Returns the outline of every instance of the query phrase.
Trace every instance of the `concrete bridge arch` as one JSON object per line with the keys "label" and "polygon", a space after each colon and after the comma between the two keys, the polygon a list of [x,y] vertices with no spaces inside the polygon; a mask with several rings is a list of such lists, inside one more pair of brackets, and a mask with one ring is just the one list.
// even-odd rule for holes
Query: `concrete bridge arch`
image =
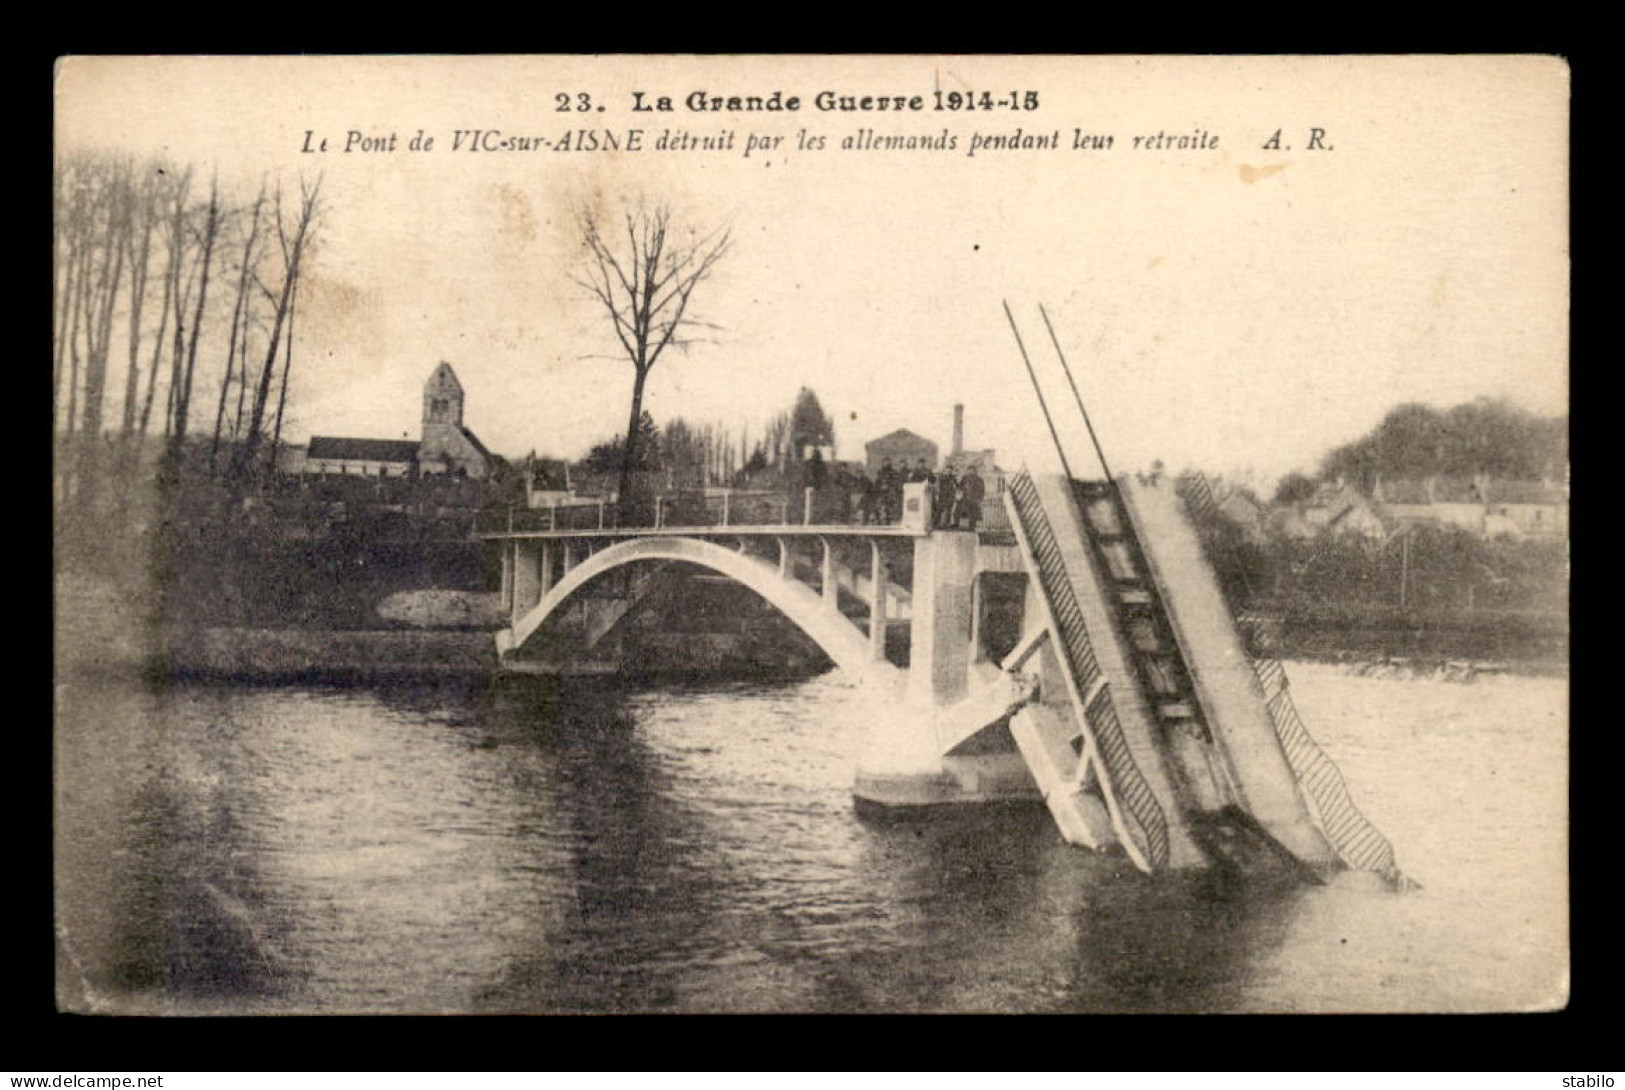
{"label": "concrete bridge arch", "polygon": [[505,654],[521,649],[588,582],[620,567],[643,561],[680,561],[706,568],[748,587],[781,612],[821,648],[839,668],[858,680],[897,672],[889,662],[875,660],[870,640],[834,606],[833,602],[805,584],[782,573],[781,568],[743,552],[698,538],[671,535],[626,539],[589,555],[575,565],[506,631],[498,634],[498,651]]}

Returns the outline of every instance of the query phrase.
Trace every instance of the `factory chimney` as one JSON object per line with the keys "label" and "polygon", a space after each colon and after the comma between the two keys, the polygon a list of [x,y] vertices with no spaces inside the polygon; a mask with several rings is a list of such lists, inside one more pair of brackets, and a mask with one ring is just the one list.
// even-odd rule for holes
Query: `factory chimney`
{"label": "factory chimney", "polygon": [[964,407],[962,403],[955,403],[954,408],[951,454],[957,456],[963,452],[963,435]]}

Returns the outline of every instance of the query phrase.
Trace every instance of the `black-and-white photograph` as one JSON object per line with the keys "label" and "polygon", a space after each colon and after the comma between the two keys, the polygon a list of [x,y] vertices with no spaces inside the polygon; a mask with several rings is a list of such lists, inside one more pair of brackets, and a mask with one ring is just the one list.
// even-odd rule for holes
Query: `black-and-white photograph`
{"label": "black-and-white photograph", "polygon": [[1569,68],[1549,57],[67,56],[55,68],[53,281],[54,917],[58,1009],[100,1015],[703,1013],[1443,1013],[1557,1011],[1569,1001]]}

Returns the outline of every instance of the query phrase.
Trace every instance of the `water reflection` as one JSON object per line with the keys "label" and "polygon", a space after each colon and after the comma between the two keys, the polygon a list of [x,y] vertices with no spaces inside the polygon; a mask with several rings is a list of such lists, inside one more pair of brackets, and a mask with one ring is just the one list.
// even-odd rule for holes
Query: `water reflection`
{"label": "water reflection", "polygon": [[[1429,897],[1395,898],[1346,882],[1320,887],[1231,882],[1221,873],[1144,877],[1124,859],[1065,847],[1041,806],[968,807],[897,820],[858,820],[850,803],[851,766],[867,720],[859,692],[823,678],[779,686],[695,685],[651,691],[539,683],[319,689],[183,686],[149,692],[109,685],[58,693],[57,889],[65,996],[81,1005],[132,1012],[909,1011],[1201,1011],[1491,1004],[1509,992],[1500,973],[1561,970],[1563,933],[1526,878],[1564,838],[1550,823],[1504,829],[1502,820],[1378,778],[1415,728],[1382,714],[1322,733],[1343,751],[1374,812],[1430,879]],[[1561,783],[1561,751],[1529,735],[1514,750],[1524,779]],[[1465,763],[1455,734],[1426,737],[1434,768],[1466,767],[1490,786],[1500,765]],[[1473,821],[1498,832],[1496,852],[1432,849],[1434,842],[1475,843]],[[1405,825],[1406,812],[1455,826],[1426,835]],[[1474,698],[1474,730],[1482,725],[1494,701]],[[1511,955],[1495,944],[1513,931],[1522,937]]]}
{"label": "water reflection", "polygon": [[699,834],[671,788],[670,778],[637,730],[637,722],[609,689],[559,690],[553,686],[508,686],[493,708],[492,721],[515,741],[528,739],[545,753],[553,772],[550,786],[564,851],[547,862],[569,880],[570,890],[551,941],[520,953],[505,970],[501,984],[480,996],[481,1008],[529,1010],[626,1010],[670,1008],[679,992],[673,971],[703,939],[710,916],[709,890],[691,852]]}

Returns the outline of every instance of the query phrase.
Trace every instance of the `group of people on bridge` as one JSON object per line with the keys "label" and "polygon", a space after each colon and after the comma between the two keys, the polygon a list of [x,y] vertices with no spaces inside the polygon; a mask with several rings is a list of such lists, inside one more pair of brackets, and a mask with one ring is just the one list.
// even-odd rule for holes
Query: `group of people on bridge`
{"label": "group of people on bridge", "polygon": [[851,483],[853,487],[855,521],[865,524],[893,524],[902,520],[904,484],[924,483],[931,506],[931,526],[935,529],[961,529],[976,530],[987,488],[974,463],[968,466],[961,477],[951,464],[934,473],[922,457],[912,469],[902,464],[894,466],[890,458],[885,458],[873,479],[860,469]]}
{"label": "group of people on bridge", "polygon": [[[873,476],[860,465],[842,462],[830,467],[816,450],[807,460],[792,467],[775,487],[720,490],[722,494],[708,495],[697,489],[656,492],[631,509],[618,505],[612,496],[594,503],[576,502],[518,513],[509,508],[499,521],[508,529],[581,529],[645,526],[769,525],[786,523],[816,525],[893,525],[912,520],[905,520],[906,485],[923,485],[930,529],[976,531],[987,516],[983,506],[988,494],[988,481],[973,462],[961,470],[951,464],[934,473],[922,457],[912,468],[886,457]],[[993,485],[995,495],[1001,487],[996,476]],[[1002,523],[994,512],[995,529]]]}

